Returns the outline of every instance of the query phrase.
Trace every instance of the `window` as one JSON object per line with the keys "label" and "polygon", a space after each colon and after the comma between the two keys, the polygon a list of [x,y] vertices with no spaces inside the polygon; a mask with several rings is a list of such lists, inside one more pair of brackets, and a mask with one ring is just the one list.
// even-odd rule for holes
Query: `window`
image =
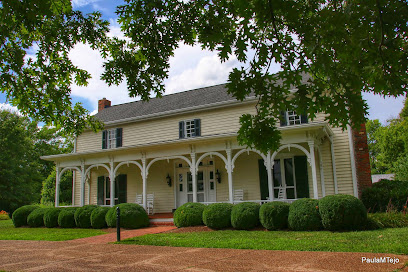
{"label": "window", "polygon": [[189,138],[194,137],[201,136],[200,121],[200,119],[195,119],[191,120],[179,121],[179,138]]}
{"label": "window", "polygon": [[[111,201],[110,194],[110,178],[105,176],[99,176],[98,178],[97,197],[97,201],[98,205],[110,205]],[[126,203],[127,201],[127,175],[123,174],[117,176],[114,183],[115,189],[115,195],[114,199],[116,204],[122,203]]]}
{"label": "window", "polygon": [[120,147],[122,146],[122,139],[123,129],[121,128],[115,128],[117,129],[112,129],[103,131],[102,134],[102,149],[108,149]]}
{"label": "window", "polygon": [[283,126],[300,125],[298,124],[308,123],[308,120],[307,115],[299,115],[294,111],[288,111],[284,112],[281,112],[281,114],[280,125]]}

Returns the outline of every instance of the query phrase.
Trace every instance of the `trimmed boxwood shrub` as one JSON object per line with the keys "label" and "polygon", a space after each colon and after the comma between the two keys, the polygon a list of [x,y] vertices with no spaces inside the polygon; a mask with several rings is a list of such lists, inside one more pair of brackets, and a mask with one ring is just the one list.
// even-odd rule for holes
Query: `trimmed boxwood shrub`
{"label": "trimmed boxwood shrub", "polygon": [[44,216],[44,223],[45,227],[49,228],[53,228],[58,226],[58,217],[61,210],[61,208],[57,208],[53,207],[55,208],[50,208],[45,211]]}
{"label": "trimmed boxwood shrub", "polygon": [[231,227],[231,213],[233,206],[232,204],[228,203],[216,203],[206,206],[204,209],[202,217],[203,219],[203,223],[208,227],[214,229],[220,229],[227,228]]}
{"label": "trimmed boxwood shrub", "polygon": [[74,216],[75,222],[77,227],[82,228],[91,228],[91,219],[90,219],[92,211],[98,207],[95,205],[85,205],[85,206],[78,208],[75,212]]}
{"label": "trimmed boxwood shrub", "polygon": [[315,199],[303,198],[304,199],[299,199],[295,201],[290,205],[288,219],[288,224],[289,228],[293,230],[304,231],[313,231],[322,229],[322,225],[319,210],[319,201]]}
{"label": "trimmed boxwood shrub", "polygon": [[63,208],[60,212],[58,218],[58,225],[62,228],[72,228],[76,227],[74,215],[77,208],[73,208],[73,207],[71,208]]}
{"label": "trimmed boxwood shrub", "polygon": [[363,190],[361,199],[365,206],[369,212],[386,212],[387,210],[396,211],[403,211],[406,207],[407,200],[408,196],[408,181],[404,181],[388,180],[384,179],[380,181],[375,183],[370,187]]}
{"label": "trimmed boxwood shrub", "polygon": [[176,226],[180,228],[181,227],[187,227],[192,226],[203,225],[203,222],[202,217],[205,206],[204,204],[200,203],[194,203],[188,202],[179,207],[174,213],[173,219]]}
{"label": "trimmed boxwood shrub", "polygon": [[33,227],[40,227],[44,226],[44,215],[47,210],[51,208],[39,208],[32,211],[27,218],[27,222],[28,226]]}
{"label": "trimmed boxwood shrub", "polygon": [[289,204],[284,202],[277,201],[275,202],[271,202],[261,205],[259,213],[260,221],[263,227],[269,230],[286,229],[288,226]]}
{"label": "trimmed boxwood shrub", "polygon": [[99,229],[106,227],[107,227],[106,221],[105,218],[106,214],[109,210],[111,208],[107,207],[97,207],[97,208],[93,210],[90,217],[91,223],[92,228]]}
{"label": "trimmed boxwood shrub", "polygon": [[250,202],[244,202],[238,204],[234,206],[231,212],[231,222],[232,226],[236,229],[243,230],[249,230],[254,228],[259,225],[259,213],[260,205],[256,203]]}
{"label": "trimmed boxwood shrub", "polygon": [[120,209],[120,227],[132,229],[135,229],[149,226],[149,219],[147,214],[143,207],[137,204],[133,203],[123,203],[113,206],[115,207],[110,208],[105,217],[106,222],[109,227],[116,227],[116,208],[119,207]]}
{"label": "trimmed boxwood shrub", "polygon": [[38,206],[34,205],[25,205],[27,206],[23,206],[14,211],[12,216],[12,220],[15,227],[27,226],[27,218],[32,211],[39,208]]}
{"label": "trimmed boxwood shrub", "polygon": [[339,195],[330,195],[323,198],[319,200],[319,210],[322,221],[322,224],[325,229],[333,231],[348,230],[359,230],[364,228],[366,223],[367,217],[367,212],[365,207],[361,200],[351,195],[337,194]]}

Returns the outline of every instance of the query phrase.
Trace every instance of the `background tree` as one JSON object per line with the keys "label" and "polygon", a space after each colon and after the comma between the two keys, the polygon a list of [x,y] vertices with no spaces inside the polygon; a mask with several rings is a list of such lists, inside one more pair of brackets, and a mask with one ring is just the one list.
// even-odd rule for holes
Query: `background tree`
{"label": "background tree", "polygon": [[[55,198],[55,192],[56,174],[55,167],[54,167],[48,177],[44,180],[42,184],[41,197],[41,204],[54,204]],[[62,176],[60,182],[60,204],[70,205],[72,202],[72,196],[73,176],[72,171],[66,171]]]}
{"label": "background tree", "polygon": [[71,1],[67,0],[6,0],[0,2],[0,92],[5,93],[9,101],[19,109],[23,114],[65,130],[70,133],[79,134],[86,125],[96,130],[101,126],[80,103],[72,104],[70,96],[72,84],[86,86],[90,76],[88,72],[75,66],[67,55],[76,43],[87,43],[94,49],[101,49],[106,43],[109,22],[101,20],[101,13],[94,13],[84,16],[81,12],[72,10]]}
{"label": "background tree", "polygon": [[367,130],[368,142],[370,153],[370,161],[373,174],[395,173],[396,179],[403,180],[408,180],[408,118],[405,114],[408,102],[406,99],[404,107],[397,118],[389,120],[387,124],[383,125],[377,120],[369,120],[367,123]]}
{"label": "background tree", "polygon": [[2,110],[0,112],[0,210],[12,211],[21,205],[40,202],[42,181],[47,178],[52,170],[52,166],[47,162],[40,159],[40,155],[50,155],[70,151],[72,144],[67,140],[63,138],[59,131],[54,128],[43,127],[39,129],[37,122],[32,121],[28,118],[13,112]]}
{"label": "background tree", "polygon": [[[259,100],[256,115],[245,114],[240,118],[241,127],[238,138],[241,144],[264,151],[278,149],[280,135],[274,123],[282,110],[294,109],[299,113],[307,113],[312,119],[317,112],[326,112],[330,124],[345,126],[351,123],[357,126],[362,123],[367,112],[367,104],[362,98],[361,91],[396,96],[406,93],[407,80],[408,48],[408,2],[399,0],[381,1],[376,0],[352,1],[223,0],[197,0],[193,1],[171,0],[126,0],[127,4],[117,8],[122,31],[129,40],[114,39],[110,46],[112,58],[105,63],[106,70],[102,77],[110,84],[117,84],[126,79],[130,96],[141,95],[142,99],[148,100],[151,93],[161,96],[164,91],[163,80],[168,77],[170,58],[181,42],[189,45],[200,44],[202,48],[218,52],[221,61],[226,61],[233,56],[246,65],[231,72],[227,85],[229,93],[242,100],[253,91]],[[273,75],[269,74],[269,67],[274,62],[280,64],[282,72]],[[254,52],[254,58],[248,59],[248,51]],[[294,96],[289,90],[297,88],[297,92]],[[304,78],[305,73],[312,77]]]}

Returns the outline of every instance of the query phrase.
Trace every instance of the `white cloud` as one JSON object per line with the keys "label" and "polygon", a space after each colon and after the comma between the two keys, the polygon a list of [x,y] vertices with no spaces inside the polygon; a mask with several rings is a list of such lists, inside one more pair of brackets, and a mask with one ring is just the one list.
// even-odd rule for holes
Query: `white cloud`
{"label": "white cloud", "polygon": [[363,97],[367,102],[369,106],[369,113],[368,118],[373,120],[374,119],[379,119],[381,123],[386,123],[387,119],[397,118],[400,112],[403,107],[405,96],[400,96],[397,98],[386,96],[388,97],[383,97],[379,95],[375,95],[371,93],[363,93]]}
{"label": "white cloud", "polygon": [[18,108],[7,103],[0,103],[0,110],[6,110],[17,114],[21,116],[23,116],[23,115],[18,109]]}
{"label": "white cloud", "polygon": [[76,8],[88,5],[89,4],[90,4],[100,1],[98,0],[72,0],[73,9],[74,8]]}
{"label": "white cloud", "polygon": [[[223,63],[219,59],[215,53],[208,55],[205,51],[199,59],[197,64],[191,68],[185,69],[178,73],[177,74],[173,73],[166,82],[166,93],[173,93],[201,87],[214,85],[224,83],[227,81],[229,73],[231,72],[232,68],[238,66],[239,64],[235,57]],[[189,64],[185,62],[189,60],[187,52],[181,52],[179,58],[176,54],[174,61],[176,65],[176,68],[184,63]],[[197,55],[193,55],[193,57],[197,57]]]}

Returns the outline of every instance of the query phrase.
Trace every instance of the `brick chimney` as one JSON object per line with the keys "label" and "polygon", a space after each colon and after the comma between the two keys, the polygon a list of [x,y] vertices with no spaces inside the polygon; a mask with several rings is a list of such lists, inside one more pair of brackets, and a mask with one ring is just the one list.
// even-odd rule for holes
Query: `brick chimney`
{"label": "brick chimney", "polygon": [[366,128],[363,123],[359,129],[353,129],[354,152],[355,156],[355,161],[357,173],[358,193],[360,198],[363,189],[367,188],[372,186],[371,174],[371,170],[369,157],[369,153],[367,141]]}
{"label": "brick chimney", "polygon": [[98,101],[98,112],[102,111],[102,110],[111,106],[111,101],[106,99],[105,96],[104,98]]}

